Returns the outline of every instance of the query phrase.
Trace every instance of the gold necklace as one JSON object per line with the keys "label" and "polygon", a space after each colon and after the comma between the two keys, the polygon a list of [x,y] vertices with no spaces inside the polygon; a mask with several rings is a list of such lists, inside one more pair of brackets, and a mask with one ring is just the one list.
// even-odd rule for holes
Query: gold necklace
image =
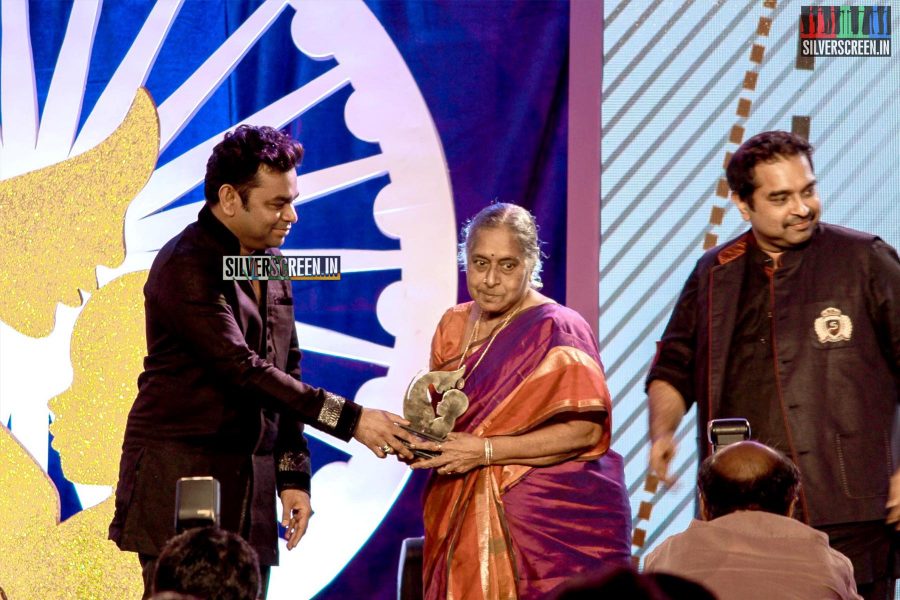
{"label": "gold necklace", "polygon": [[[489,350],[494,341],[499,334],[508,324],[512,319],[523,307],[525,301],[522,301],[514,311],[509,314],[495,331],[489,340],[485,348],[468,374],[470,376],[479,365]],[[483,316],[483,312],[481,312],[460,358],[457,369],[458,370],[463,367],[463,363],[468,353],[470,347],[477,334],[481,320]],[[466,380],[465,371],[463,371],[456,383],[456,389],[462,390]]]}

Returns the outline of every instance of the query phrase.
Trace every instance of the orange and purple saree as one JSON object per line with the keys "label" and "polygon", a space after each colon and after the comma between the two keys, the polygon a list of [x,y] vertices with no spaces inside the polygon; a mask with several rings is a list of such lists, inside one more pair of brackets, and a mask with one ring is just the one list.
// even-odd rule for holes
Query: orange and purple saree
{"label": "orange and purple saree", "polygon": [[[458,476],[432,476],[425,493],[424,511],[425,533],[424,566],[425,599],[479,600],[543,598],[573,576],[594,570],[610,562],[627,563],[630,556],[630,512],[621,457],[609,450],[611,404],[594,338],[587,324],[573,311],[552,303],[523,310],[497,337],[476,371],[471,370],[485,346],[465,360],[470,370],[465,389],[471,403],[454,428],[482,437],[523,434],[564,413],[600,413],[591,416],[603,424],[604,435],[598,444],[570,460],[548,467],[513,465],[482,467]],[[454,370],[462,350],[461,345],[472,302],[448,309],[435,334],[432,346],[432,369]]]}

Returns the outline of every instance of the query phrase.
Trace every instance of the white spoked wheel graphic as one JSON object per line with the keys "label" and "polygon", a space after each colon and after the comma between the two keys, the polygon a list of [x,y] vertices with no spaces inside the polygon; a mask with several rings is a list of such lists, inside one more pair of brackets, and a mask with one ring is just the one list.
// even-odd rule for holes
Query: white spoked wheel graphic
{"label": "white spoked wheel graphic", "polygon": [[[379,145],[375,155],[300,175],[300,203],[311,203],[354,185],[385,175],[390,179],[376,197],[372,218],[384,235],[399,241],[398,250],[346,250],[339,247],[297,251],[301,254],[340,255],[343,273],[399,270],[401,279],[387,286],[377,298],[378,323],[395,339],[393,347],[298,321],[301,348],[385,367],[387,375],[365,382],[354,399],[358,404],[402,413],[402,396],[411,378],[427,363],[431,333],[442,311],[456,301],[455,220],[447,168],[438,134],[417,85],[389,36],[362,1],[270,0],[264,3],[194,72],[158,106],[162,154],[283,11],[293,11],[291,33],[296,50],[314,59],[333,59],[335,66],[243,120],[250,124],[283,127],[349,85],[353,90],[344,108],[346,127],[356,138]],[[34,152],[17,151],[16,140],[27,146],[28,137],[3,120],[2,180],[73,157],[97,145],[121,123],[138,89],[146,82],[159,50],[183,3],[177,0],[159,0],[154,7],[81,128],[75,136],[101,3],[74,2],[45,108],[32,133]],[[307,433],[352,455],[348,461],[325,464],[312,481],[315,515],[301,546],[288,553],[281,541],[280,566],[273,570],[268,598],[310,598],[338,574],[380,523],[408,478],[408,467],[392,459],[380,460],[355,441],[347,445],[307,427]],[[26,338],[2,324],[4,392],[17,399],[3,411],[4,420],[12,414],[14,434],[46,468],[46,400],[64,389],[70,376],[69,342],[77,310],[60,309],[52,336],[40,339]],[[124,224],[126,259],[116,268],[97,267],[100,287],[121,274],[148,268],[159,248],[196,218],[200,202],[167,208],[202,183],[207,158],[224,130],[156,169],[146,186],[128,207]],[[14,106],[28,119],[28,96],[13,90],[12,77],[34,77],[32,65],[3,54],[3,115]],[[3,3],[3,47],[14,53],[17,44],[27,44],[27,23],[27,9]],[[32,369],[20,367],[39,355],[42,370],[62,374],[35,392]],[[85,506],[101,501],[112,490],[79,488]]]}

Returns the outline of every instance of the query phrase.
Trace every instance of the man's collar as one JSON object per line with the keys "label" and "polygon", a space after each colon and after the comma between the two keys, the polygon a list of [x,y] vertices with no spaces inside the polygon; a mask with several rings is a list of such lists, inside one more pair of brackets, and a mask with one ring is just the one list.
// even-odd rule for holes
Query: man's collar
{"label": "man's collar", "polygon": [[[198,215],[198,224],[213,236],[216,240],[222,244],[225,255],[232,255],[236,256],[241,254],[241,245],[239,240],[212,211],[208,203],[205,203]],[[255,251],[251,253],[252,255],[273,254],[272,249],[268,249]]]}
{"label": "man's collar", "polygon": [[814,229],[809,239],[801,245],[787,250],[781,255],[781,267],[790,267],[795,265],[799,265],[806,250],[811,248],[821,235],[822,225],[819,221]]}
{"label": "man's collar", "polygon": [[[818,222],[810,238],[802,245],[786,249],[781,253],[777,262],[778,268],[783,268],[799,264],[804,254],[805,250],[811,247],[820,234],[822,227],[822,223]],[[748,246],[748,257],[754,264],[759,263],[767,266],[771,265],[772,261],[771,257],[763,251],[751,229],[747,234]]]}
{"label": "man's collar", "polygon": [[767,266],[771,267],[774,265],[774,261],[760,246],[752,230],[747,237],[747,254],[750,264],[762,267]]}
{"label": "man's collar", "polygon": [[239,255],[241,247],[238,239],[213,213],[209,204],[207,202],[198,214],[198,224],[215,238],[224,248],[226,255]]}
{"label": "man's collar", "polygon": [[748,238],[753,238],[752,230],[730,242],[732,243],[728,243],[717,253],[716,258],[719,265],[723,265],[733,261],[745,255],[747,251]]}

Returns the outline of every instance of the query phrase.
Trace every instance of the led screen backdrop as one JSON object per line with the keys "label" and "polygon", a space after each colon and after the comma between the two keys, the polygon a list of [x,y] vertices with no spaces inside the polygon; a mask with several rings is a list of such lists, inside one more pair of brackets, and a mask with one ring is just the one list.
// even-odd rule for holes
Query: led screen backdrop
{"label": "led screen backdrop", "polygon": [[[793,129],[807,135],[817,149],[813,158],[826,221],[876,233],[894,246],[900,245],[900,207],[896,201],[900,182],[900,96],[900,68],[897,56],[879,58],[819,58],[797,62],[798,28],[802,2],[777,0],[681,1],[605,1],[602,140],[602,228],[600,284],[600,344],[615,405],[613,446],[624,455],[635,515],[643,501],[654,503],[651,519],[634,522],[646,532],[646,543],[633,549],[639,557],[664,538],[685,528],[692,515],[696,459],[694,411],[683,421],[678,436],[682,443],[674,465],[680,481],[673,490],[644,491],[647,462],[647,420],[643,380],[680,288],[705,248],[732,238],[747,228],[725,195],[723,162],[741,141],[762,130]],[[894,31],[898,25],[896,9],[892,15]]]}

